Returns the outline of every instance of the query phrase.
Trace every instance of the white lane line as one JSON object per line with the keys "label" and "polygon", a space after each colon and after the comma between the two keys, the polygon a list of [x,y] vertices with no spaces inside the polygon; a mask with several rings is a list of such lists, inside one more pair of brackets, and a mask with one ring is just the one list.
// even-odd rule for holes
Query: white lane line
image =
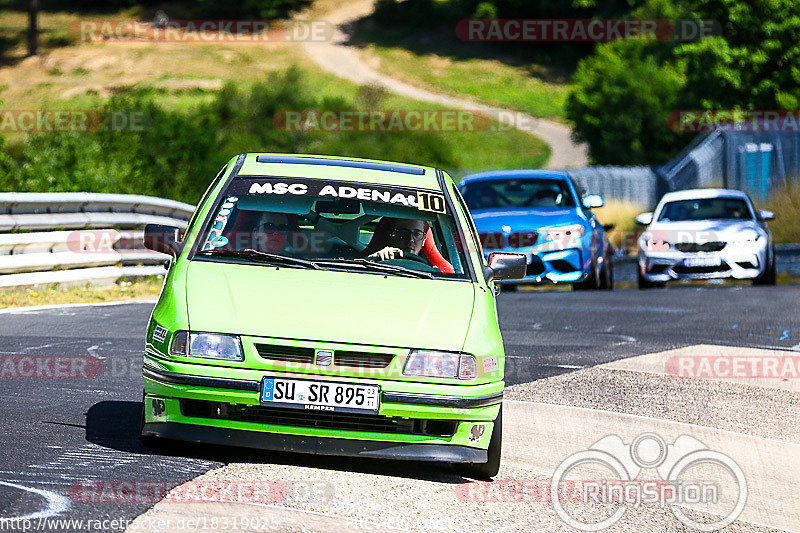
{"label": "white lane line", "polygon": [[[549,364],[534,364],[534,366],[541,367],[566,368],[564,369],[582,369],[586,366],[578,365],[571,365],[559,364],[555,365]],[[532,356],[507,355],[505,357],[508,359],[524,359],[529,360]]]}
{"label": "white lane line", "polygon": [[611,346],[617,346],[625,344],[636,343],[637,339],[634,337],[626,335],[620,335],[616,334],[614,335],[622,338],[622,340],[611,344]]}
{"label": "white lane line", "polygon": [[29,346],[25,347],[18,351],[7,352],[3,351],[0,354],[7,355],[23,354],[28,352],[32,350],[62,346],[74,344],[79,344],[88,342],[84,339],[74,339],[76,340],[63,341],[34,346]]}
{"label": "white lane line", "polygon": [[46,500],[47,504],[45,509],[24,515],[13,517],[4,517],[4,520],[11,521],[18,521],[29,520],[54,516],[66,511],[70,508],[71,504],[69,499],[64,496],[46,490],[29,487],[12,482],[0,481],[0,485],[4,485],[39,495]]}
{"label": "white lane line", "polygon": [[154,304],[159,300],[133,300],[129,301],[119,301],[92,303],[81,303],[57,304],[34,306],[24,306],[0,309],[0,314],[23,314],[29,312],[34,312],[44,310],[67,308],[84,307],[96,306],[100,307],[105,306],[109,306],[135,304],[140,304],[145,303]]}

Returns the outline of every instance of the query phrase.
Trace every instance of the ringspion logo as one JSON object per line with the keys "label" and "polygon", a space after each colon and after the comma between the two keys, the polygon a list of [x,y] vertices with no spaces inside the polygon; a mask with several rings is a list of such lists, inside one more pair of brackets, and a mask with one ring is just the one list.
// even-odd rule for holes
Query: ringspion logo
{"label": "ringspion logo", "polygon": [[[730,456],[711,449],[699,440],[688,435],[680,435],[671,445],[656,433],[641,433],[628,445],[618,435],[609,435],[592,444],[588,449],[569,456],[557,467],[551,479],[550,491],[552,504],[559,517],[570,526],[581,531],[600,531],[617,523],[630,507],[650,504],[669,507],[676,518],[687,528],[702,531],[714,531],[733,523],[744,509],[748,493],[747,481],[741,468]],[[686,506],[699,505],[712,510],[713,521],[702,521],[695,514],[686,512]],[[658,479],[640,479],[641,472],[654,470],[659,475]],[[572,481],[573,492],[565,494],[563,489],[567,479]],[[596,477],[598,471],[608,471],[610,476]],[[583,477],[584,472],[594,473],[592,477]]]}

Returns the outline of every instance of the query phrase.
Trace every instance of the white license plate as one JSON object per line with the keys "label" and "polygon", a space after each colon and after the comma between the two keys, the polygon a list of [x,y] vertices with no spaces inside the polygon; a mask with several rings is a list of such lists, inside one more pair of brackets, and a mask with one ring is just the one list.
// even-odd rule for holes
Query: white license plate
{"label": "white license plate", "polygon": [[336,382],[272,378],[264,377],[262,382],[261,397],[261,404],[267,406],[334,412],[368,413],[377,414],[379,410],[380,400],[380,387],[373,385],[364,385]]}
{"label": "white license plate", "polygon": [[687,267],[712,267],[721,265],[721,259],[718,257],[695,257],[693,258],[688,258],[684,259],[684,265]]}

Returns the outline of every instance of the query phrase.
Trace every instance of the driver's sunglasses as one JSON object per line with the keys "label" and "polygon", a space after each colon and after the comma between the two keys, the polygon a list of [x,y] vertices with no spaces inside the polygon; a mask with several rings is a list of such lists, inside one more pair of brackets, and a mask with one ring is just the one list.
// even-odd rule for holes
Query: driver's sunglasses
{"label": "driver's sunglasses", "polygon": [[417,229],[413,230],[410,230],[406,228],[396,228],[389,231],[389,236],[393,238],[397,238],[410,239],[416,242],[421,241],[425,236],[425,232]]}

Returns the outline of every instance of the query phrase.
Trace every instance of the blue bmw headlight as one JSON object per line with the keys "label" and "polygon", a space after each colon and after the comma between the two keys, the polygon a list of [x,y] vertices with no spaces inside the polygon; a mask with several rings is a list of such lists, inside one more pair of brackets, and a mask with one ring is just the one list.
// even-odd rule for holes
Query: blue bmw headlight
{"label": "blue bmw headlight", "polygon": [[582,224],[573,224],[564,226],[552,227],[542,230],[544,237],[543,241],[550,244],[552,249],[561,249],[575,247],[579,246],[581,238],[586,230]]}

